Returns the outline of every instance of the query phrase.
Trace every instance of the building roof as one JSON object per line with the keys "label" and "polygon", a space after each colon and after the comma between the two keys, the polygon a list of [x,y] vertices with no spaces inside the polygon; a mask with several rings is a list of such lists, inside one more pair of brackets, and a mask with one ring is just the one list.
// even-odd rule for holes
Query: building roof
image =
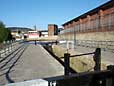
{"label": "building roof", "polygon": [[48,26],[58,26],[55,24],[48,24]]}
{"label": "building roof", "polygon": [[100,8],[101,9],[103,10],[114,6],[114,0],[110,0],[112,1],[107,2],[104,4],[98,7],[87,12],[69,21],[61,25],[64,26],[72,22],[73,21],[77,21],[81,18],[84,18],[88,16],[86,15],[91,15],[98,12]]}
{"label": "building roof", "polygon": [[19,27],[8,27],[6,28],[12,31],[16,31],[19,30],[23,31],[27,30],[25,31],[33,30],[31,28]]}

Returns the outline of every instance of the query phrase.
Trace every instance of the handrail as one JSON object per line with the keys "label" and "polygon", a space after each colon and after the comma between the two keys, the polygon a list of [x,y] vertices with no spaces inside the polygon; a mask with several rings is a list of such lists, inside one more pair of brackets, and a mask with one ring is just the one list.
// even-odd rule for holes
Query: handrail
{"label": "handrail", "polygon": [[[69,57],[75,57],[87,55],[94,54],[96,53],[94,52],[90,53],[88,53],[76,55],[72,55]],[[64,57],[59,57],[62,58],[66,58]]]}
{"label": "handrail", "polygon": [[17,43],[18,42],[12,42],[7,45],[6,44],[0,49],[0,59],[2,56],[1,55],[4,54],[6,55],[7,54],[11,52],[12,52],[13,48],[15,48],[15,47]]}
{"label": "handrail", "polygon": [[[112,75],[112,74],[110,70],[102,70],[102,71],[91,71],[91,72],[82,72],[82,73],[75,73],[75,74],[72,74],[69,76],[69,75],[56,76],[57,77],[45,78],[45,80],[48,80],[48,81],[57,81],[57,80],[71,79],[71,78],[84,77],[84,76],[89,76],[89,75],[101,75],[101,76],[104,75],[104,76],[107,75],[107,73],[108,73]],[[101,74],[102,74],[102,75]]]}
{"label": "handrail", "polygon": [[[75,74],[67,75],[60,76],[48,78],[45,78],[43,79],[53,84],[53,82],[55,82],[59,84],[56,86],[58,86],[62,84],[62,86],[63,86],[64,83],[64,86],[75,86],[75,85],[79,86],[77,85],[81,86],[85,86],[85,85],[85,84],[79,85],[84,82],[80,82],[85,80],[85,83],[89,85],[86,85],[86,86],[114,86],[114,81],[113,83],[114,79],[114,65],[109,65],[108,67],[107,65],[107,70],[96,71],[86,72],[79,73]],[[109,79],[110,79],[109,81],[108,79]],[[108,81],[107,83],[107,79]]]}
{"label": "handrail", "polygon": [[95,52],[82,54],[78,55],[72,55],[72,57],[69,53],[65,53],[64,55],[65,56],[61,58],[64,58],[64,62],[65,66],[64,73],[65,75],[69,75],[70,71],[69,67],[70,69],[70,58],[73,57],[81,56],[85,55],[89,55],[94,54],[93,57],[93,59],[95,63],[94,70],[97,71],[101,70],[101,49],[100,48],[96,48]]}
{"label": "handrail", "polygon": [[76,55],[69,56],[71,57],[74,57],[86,55],[95,54],[95,52],[91,52],[93,53],[88,53]]}

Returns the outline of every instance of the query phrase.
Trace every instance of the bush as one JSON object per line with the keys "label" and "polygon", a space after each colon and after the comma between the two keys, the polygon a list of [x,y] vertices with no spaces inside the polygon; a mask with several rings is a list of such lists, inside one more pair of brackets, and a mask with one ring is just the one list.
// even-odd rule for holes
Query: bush
{"label": "bush", "polygon": [[10,30],[6,29],[4,23],[0,21],[0,43],[4,42],[2,41],[11,40],[12,38],[12,36]]}

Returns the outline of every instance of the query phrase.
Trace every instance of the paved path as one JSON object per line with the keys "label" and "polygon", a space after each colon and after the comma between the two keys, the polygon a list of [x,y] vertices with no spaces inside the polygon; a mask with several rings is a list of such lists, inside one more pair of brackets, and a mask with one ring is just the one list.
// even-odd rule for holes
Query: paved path
{"label": "paved path", "polygon": [[[19,59],[16,63],[14,67],[10,70],[9,77],[8,76],[9,80],[9,81],[20,82],[26,80],[28,80],[42,78],[50,77],[54,76],[63,75],[63,66],[52,57],[41,45],[36,45],[36,46],[32,44],[28,44],[30,45],[25,49],[23,53],[21,53],[21,55]],[[4,78],[3,76],[1,77],[0,78],[3,78],[5,80],[3,80],[2,81],[6,80],[5,79],[6,77],[4,74]],[[5,81],[5,84],[9,82],[7,81]],[[17,56],[19,56],[18,54]]]}

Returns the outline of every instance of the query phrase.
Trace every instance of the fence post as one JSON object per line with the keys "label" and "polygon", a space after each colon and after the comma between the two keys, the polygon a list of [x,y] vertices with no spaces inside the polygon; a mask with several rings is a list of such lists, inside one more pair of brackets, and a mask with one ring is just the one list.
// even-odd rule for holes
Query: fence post
{"label": "fence post", "polygon": [[114,65],[109,65],[108,67],[107,65],[107,69],[111,71],[111,77],[112,78],[108,79],[108,84],[107,82],[108,86],[114,86]]}
{"label": "fence post", "polygon": [[2,57],[1,52],[1,48],[0,51],[0,59]]}
{"label": "fence post", "polygon": [[11,42],[11,53],[12,51],[12,40]]}
{"label": "fence post", "polygon": [[8,54],[10,51],[10,44],[8,44]]}
{"label": "fence post", "polygon": [[70,69],[70,60],[69,57],[70,59],[70,54],[69,53],[65,53],[64,56],[64,75],[69,75]]}
{"label": "fence post", "polygon": [[35,45],[37,45],[36,40],[34,41],[35,43]]}
{"label": "fence post", "polygon": [[5,55],[7,55],[7,48],[5,44],[4,51]]}
{"label": "fence post", "polygon": [[[100,71],[101,67],[101,48],[96,48],[96,49],[94,53],[93,59],[95,62],[95,64],[94,71]],[[100,84],[100,80],[96,78],[98,77],[96,75],[93,79],[92,84],[92,86],[103,86],[101,85]],[[103,84],[105,84],[104,82]]]}
{"label": "fence post", "polygon": [[101,68],[101,48],[97,48],[95,51],[93,58],[95,62],[95,66],[94,69],[95,71],[99,71]]}

